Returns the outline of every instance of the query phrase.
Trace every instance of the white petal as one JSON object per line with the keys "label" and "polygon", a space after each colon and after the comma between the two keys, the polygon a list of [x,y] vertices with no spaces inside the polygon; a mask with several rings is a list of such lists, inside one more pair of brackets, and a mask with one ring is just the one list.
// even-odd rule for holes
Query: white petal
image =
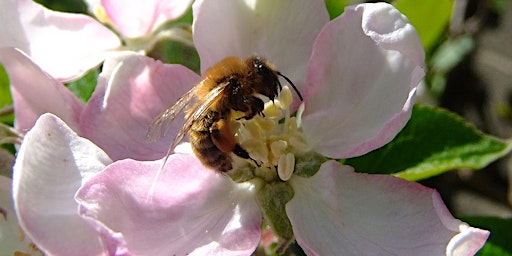
{"label": "white petal", "polygon": [[452,256],[462,256],[475,255],[481,248],[484,244],[490,233],[489,231],[471,227],[465,223],[460,223],[458,230],[460,233],[453,237],[448,245],[446,251],[446,255]]}
{"label": "white petal", "polygon": [[15,255],[15,252],[19,253],[22,255],[29,255],[34,251],[30,246],[31,240],[20,231],[18,221],[14,209],[12,195],[12,180],[4,176],[0,176],[0,248],[2,254],[9,255]]}
{"label": "white petal", "polygon": [[124,36],[128,38],[149,37],[158,26],[167,21],[175,19],[182,15],[191,5],[191,0],[157,0],[143,1],[135,0],[121,1],[103,0],[102,4],[106,12],[109,16],[116,29]]}
{"label": "white petal", "polygon": [[68,80],[78,77],[101,62],[105,58],[106,51],[114,49],[120,46],[120,41],[114,33],[92,18],[86,15],[57,12],[48,9],[30,0],[2,0],[0,6],[2,13],[0,20],[0,30],[3,34],[0,38],[0,47],[10,46],[20,48],[25,52],[40,66],[58,80]]}
{"label": "white petal", "polygon": [[259,1],[249,0],[242,1],[238,0],[203,0],[195,2],[193,6],[194,14],[193,34],[195,43],[201,59],[201,68],[203,72],[208,68],[228,56],[234,56],[245,58],[253,54],[257,54],[267,59],[274,64],[279,71],[288,77],[299,87],[303,86],[307,64],[312,48],[314,39],[325,23],[329,20],[324,1],[318,0],[282,0],[278,1],[270,0]]}
{"label": "white petal", "polygon": [[152,160],[159,159],[165,155],[172,140],[183,124],[183,117],[179,116],[172,123],[166,137],[160,138],[158,142],[152,143],[146,140],[146,135],[152,122],[158,115],[192,87],[199,81],[199,76],[190,70],[180,65],[165,64],[161,62],[142,55],[128,52],[107,59],[98,80],[98,85],[85,110],[81,117],[80,128],[80,134],[94,142],[108,153],[111,158],[115,160],[129,158],[140,160]]}
{"label": "white petal", "polygon": [[364,154],[389,142],[403,127],[409,118],[413,103],[412,99],[417,85],[423,75],[423,50],[418,35],[406,18],[390,5],[383,3],[377,4],[365,4],[349,8],[339,17],[326,25],[316,40],[307,75],[307,88],[305,97],[306,107],[303,117],[304,132],[313,148],[324,155],[335,158],[347,158]]}
{"label": "white petal", "polygon": [[250,188],[239,186],[223,175],[204,168],[194,155],[174,154],[169,157],[165,168],[159,172],[162,161],[140,162],[128,159],[115,162],[101,173],[93,177],[77,194],[77,199],[81,204],[80,212],[86,217],[92,220],[98,229],[107,231],[111,237],[113,231],[124,240],[129,251],[137,255],[249,255],[256,247],[260,238],[261,215]]}
{"label": "white petal", "polygon": [[460,241],[456,237],[462,234],[469,240],[465,248],[472,247],[474,252],[485,243],[488,232],[483,230],[478,234],[470,234],[462,228],[469,226],[452,217],[441,200],[437,192],[416,183],[410,182],[387,175],[374,175],[354,173],[351,167],[342,165],[334,161],[330,161],[323,164],[317,174],[310,178],[303,178],[295,176],[290,180],[296,195],[286,206],[286,210],[292,224],[294,234],[298,242],[308,255],[444,255],[452,245],[454,239]]}
{"label": "white petal", "polygon": [[79,119],[85,105],[63,85],[47,74],[28,57],[18,49],[7,47],[5,48],[0,48],[0,61],[4,66],[9,76],[9,80],[14,104],[15,118],[15,128],[23,132],[28,131],[34,124],[37,119],[41,114],[49,112],[58,116],[74,129],[78,128]]}
{"label": "white petal", "polygon": [[77,213],[78,205],[74,199],[74,195],[83,182],[91,175],[98,172],[111,162],[107,155],[88,140],[78,137],[68,126],[55,116],[51,114],[44,114],[38,120],[32,130],[27,133],[19,151],[13,171],[13,192],[15,207],[21,226],[37,245],[42,250],[49,254],[68,255],[80,252],[90,255],[100,254],[103,250],[98,235]]}

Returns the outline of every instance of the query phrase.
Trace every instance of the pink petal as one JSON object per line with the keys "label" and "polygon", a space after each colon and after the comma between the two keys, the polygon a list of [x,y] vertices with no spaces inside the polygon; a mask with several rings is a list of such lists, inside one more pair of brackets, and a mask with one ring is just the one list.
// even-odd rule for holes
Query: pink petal
{"label": "pink petal", "polygon": [[137,255],[249,255],[256,247],[260,238],[261,217],[258,206],[253,199],[253,191],[234,183],[224,175],[205,169],[193,155],[185,154],[172,154],[159,176],[155,178],[162,163],[161,161],[147,162],[140,162],[128,159],[116,162],[108,167],[105,171],[91,179],[77,194],[77,199],[81,205],[81,212],[85,217],[96,221],[96,225],[99,230],[110,230],[123,237],[130,252]]}
{"label": "pink petal", "polygon": [[68,80],[78,77],[90,69],[98,65],[105,57],[106,51],[114,49],[120,46],[120,41],[114,33],[89,16],[78,14],[56,12],[48,9],[30,0],[6,0],[0,2],[0,9],[2,9],[2,16],[0,16],[0,31],[4,32],[0,40],[0,47],[10,46],[20,48],[25,52],[40,66],[58,80]]}
{"label": "pink petal", "polygon": [[267,0],[263,1],[217,0],[202,0],[195,2],[193,6],[194,16],[193,32],[194,41],[201,59],[201,68],[203,72],[208,68],[228,56],[237,56],[243,58],[256,54],[264,57],[274,64],[279,71],[288,77],[299,87],[303,86],[308,61],[316,35],[329,20],[324,1],[320,0],[283,0],[279,1]]}
{"label": "pink petal", "polygon": [[107,155],[88,140],[78,137],[62,120],[51,114],[44,114],[38,120],[32,130],[27,133],[19,151],[13,171],[13,193],[15,206],[21,226],[26,233],[36,244],[39,248],[48,254],[63,255],[75,255],[78,251],[84,255],[97,255],[103,252],[98,235],[77,213],[78,205],[74,199],[74,195],[85,179],[98,172],[111,162]]}
{"label": "pink petal", "polygon": [[21,235],[18,222],[13,204],[12,191],[12,180],[4,176],[0,176],[0,232],[1,236],[0,243],[1,253],[7,255],[17,255],[14,253],[18,253],[21,255],[30,255],[34,251],[30,246],[31,240],[27,237]]}
{"label": "pink petal", "polygon": [[176,120],[168,133],[167,137],[155,143],[151,143],[146,140],[146,134],[152,121],[156,117],[179,97],[193,87],[200,80],[197,75],[183,66],[165,64],[147,57],[132,53],[126,53],[106,60],[103,71],[99,79],[99,83],[82,116],[80,127],[82,136],[89,138],[107,152],[112,159],[134,158],[140,160],[149,160],[160,159],[165,155],[172,140],[183,123],[183,119]]}
{"label": "pink petal", "polygon": [[462,235],[471,242],[465,248],[472,247],[472,252],[478,250],[485,242],[489,233],[488,231],[471,228],[474,232],[468,233],[469,226],[451,216],[436,191],[389,175],[372,175],[355,173],[351,167],[342,165],[334,161],[330,161],[323,164],[317,174],[310,178],[293,177],[291,181],[296,196],[286,205],[286,210],[292,224],[294,233],[298,242],[308,255],[444,255],[450,248],[453,240]]}
{"label": "pink petal", "polygon": [[127,1],[111,0],[101,0],[102,4],[107,14],[117,30],[126,37],[130,38],[145,37],[150,36],[153,31],[160,25],[166,21],[175,19],[183,15],[190,6],[192,1],[190,0],[155,0],[145,1],[131,0]]}
{"label": "pink petal", "polygon": [[339,17],[326,25],[316,40],[307,75],[306,108],[303,118],[304,132],[315,150],[327,156],[335,158],[347,158],[364,154],[389,142],[403,127],[409,118],[412,107],[415,90],[424,73],[423,66],[424,54],[418,35],[406,18],[390,5],[383,3],[376,4],[364,4],[349,8]]}
{"label": "pink petal", "polygon": [[20,51],[11,47],[7,48],[0,48],[0,61],[4,66],[9,76],[15,112],[15,127],[19,130],[25,132],[30,129],[41,114],[49,112],[58,116],[74,129],[78,128],[79,117],[84,107],[82,102],[78,99],[66,88],[42,70]]}

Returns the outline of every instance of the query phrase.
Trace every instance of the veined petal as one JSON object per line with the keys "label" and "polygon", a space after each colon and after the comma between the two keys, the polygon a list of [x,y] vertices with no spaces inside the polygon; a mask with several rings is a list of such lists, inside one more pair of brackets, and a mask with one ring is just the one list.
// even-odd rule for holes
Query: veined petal
{"label": "veined petal", "polygon": [[105,167],[111,161],[104,152],[88,140],[79,137],[62,121],[57,117],[51,114],[44,114],[38,120],[33,128],[26,135],[19,151],[13,171],[13,194],[15,207],[21,227],[40,249],[48,254],[63,255],[72,255],[78,252],[82,252],[86,255],[100,255],[104,250],[100,242],[98,235],[77,213],[78,205],[74,198],[75,193],[85,180]]}
{"label": "veined petal", "polygon": [[90,139],[107,152],[112,159],[133,158],[139,160],[153,160],[162,158],[166,153],[171,142],[171,138],[175,136],[178,130],[183,124],[183,119],[178,117],[171,127],[167,137],[155,143],[151,143],[146,140],[146,135],[152,121],[166,108],[174,103],[176,99],[193,87],[199,80],[199,75],[180,65],[163,64],[159,61],[134,53],[124,53],[106,60],[103,71],[99,78],[98,85],[83,114],[80,125],[81,135]]}
{"label": "veined petal", "polygon": [[279,71],[288,77],[299,87],[303,86],[307,66],[307,62],[311,53],[314,40],[321,29],[329,20],[324,1],[318,0],[285,0],[279,1],[267,0],[261,1],[247,0],[243,1],[237,0],[200,0],[193,4],[194,17],[193,32],[194,42],[201,59],[201,68],[202,72],[216,63],[229,56],[234,56],[245,58],[253,54],[257,54],[267,59],[274,64]]}
{"label": "veined petal", "polygon": [[164,22],[168,20],[173,20],[183,15],[190,6],[192,1],[190,0],[155,0],[145,1],[131,0],[127,1],[107,0],[102,0],[101,2],[107,14],[117,30],[123,35],[128,38],[133,38],[150,36],[155,29]]}
{"label": "veined petal", "polygon": [[34,124],[37,119],[41,114],[49,112],[58,116],[74,129],[78,128],[79,117],[84,108],[83,103],[66,88],[62,84],[51,77],[35,64],[23,53],[20,50],[9,47],[4,48],[0,48],[0,61],[3,65],[8,73],[14,105],[15,117],[15,127],[22,132],[28,131]]}
{"label": "veined petal", "polygon": [[223,175],[204,168],[195,156],[187,154],[173,154],[169,158],[164,169],[158,173],[163,161],[141,162],[128,159],[116,162],[108,167],[105,171],[91,179],[77,194],[77,199],[80,203],[80,211],[84,217],[96,221],[97,228],[102,229],[106,227],[123,237],[130,252],[139,255],[249,255],[256,247],[260,238],[261,215],[254,199],[253,191],[249,188],[239,186]]}
{"label": "veined petal", "polygon": [[424,73],[423,67],[424,53],[418,36],[415,30],[405,17],[390,5],[385,3],[364,4],[349,8],[339,17],[326,25],[316,40],[307,75],[307,89],[305,95],[306,109],[303,116],[304,133],[315,150],[327,156],[335,158],[347,158],[364,154],[389,142],[403,127],[410,116],[416,87]]}
{"label": "veined petal", "polygon": [[[330,161],[323,164],[318,172],[312,178],[303,178],[295,176],[290,180],[296,195],[286,206],[286,210],[292,224],[294,233],[298,242],[308,255],[445,255],[449,250],[456,251],[453,247],[459,246],[456,241],[470,241],[458,249],[472,248],[472,252],[476,252],[485,242],[489,233],[488,231],[471,228],[466,224],[452,217],[446,208],[437,192],[418,184],[387,175],[356,174],[351,167],[342,165],[334,161]],[[472,233],[466,230],[477,231]],[[458,238],[460,235],[466,239]]]}
{"label": "veined petal", "polygon": [[78,77],[101,62],[105,57],[106,51],[114,49],[120,46],[120,41],[114,33],[92,18],[86,15],[57,12],[48,9],[30,0],[6,0],[0,2],[0,7],[3,13],[0,17],[0,31],[4,31],[0,39],[0,47],[9,46],[19,48],[25,52],[40,66],[47,72],[60,81],[72,79]]}

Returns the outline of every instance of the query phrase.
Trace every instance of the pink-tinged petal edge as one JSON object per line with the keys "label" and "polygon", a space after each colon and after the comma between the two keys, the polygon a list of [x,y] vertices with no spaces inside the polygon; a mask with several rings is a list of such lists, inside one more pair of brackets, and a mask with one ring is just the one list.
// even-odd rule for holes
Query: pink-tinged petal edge
{"label": "pink-tinged petal edge", "polygon": [[77,78],[92,68],[100,64],[109,52],[119,47],[121,43],[119,39],[114,33],[94,19],[86,15],[58,12],[50,10],[30,0],[6,0],[0,2],[3,12],[0,18],[0,31],[4,31],[0,39],[0,47],[15,47],[24,51],[44,70],[60,81],[66,81]]}
{"label": "pink-tinged petal edge", "polygon": [[160,25],[166,21],[176,19],[185,13],[186,10],[190,7],[192,0],[157,0],[145,1],[131,0],[127,1],[105,0],[101,0],[102,4],[106,12],[114,26],[122,35],[128,38],[148,37]]}
{"label": "pink-tinged petal edge", "polygon": [[[322,165],[319,171],[313,177],[305,178],[295,176],[290,180],[296,196],[285,207],[291,222],[295,236],[299,244],[308,255],[443,255],[450,250],[467,255],[476,252],[485,242],[489,233],[488,231],[472,228],[459,220],[453,218],[446,208],[436,191],[418,184],[387,175],[375,175],[355,173],[352,168],[333,161],[328,161]],[[460,246],[456,242],[465,240]],[[461,235],[465,239],[458,239]]]}
{"label": "pink-tinged petal edge", "polygon": [[172,104],[199,81],[199,76],[190,70],[180,65],[165,64],[139,54],[127,52],[115,56],[106,60],[102,72],[99,77],[97,87],[81,117],[80,130],[80,135],[89,138],[107,152],[112,159],[132,158],[139,160],[153,160],[162,158],[167,152],[172,139],[183,124],[184,116],[178,116],[171,125],[164,138],[156,138],[157,142],[151,142],[146,139],[146,135],[150,127],[151,122],[165,109]]}
{"label": "pink-tinged petal edge", "polygon": [[332,158],[346,158],[361,155],[382,146],[394,138],[407,122],[411,113],[416,88],[424,73],[423,67],[424,55],[423,49],[417,33],[405,17],[392,6],[385,3],[365,4],[347,8],[342,15],[327,24],[316,39],[307,74],[307,87],[305,98],[306,107],[303,117],[303,130],[314,150]]}
{"label": "pink-tinged petal edge", "polygon": [[[194,2],[193,7],[194,15],[193,32],[194,42],[200,56],[202,72],[228,56],[234,56],[242,58],[246,58],[254,54],[260,55],[275,65],[275,68],[285,75],[300,89],[304,87],[305,77],[308,61],[316,35],[329,20],[324,1],[320,0],[287,0],[275,1],[271,0],[257,1],[203,0]],[[212,29],[212,24],[215,24],[215,29]],[[285,85],[286,81],[281,81]]]}
{"label": "pink-tinged petal edge", "polygon": [[447,218],[441,218],[441,220],[447,228],[455,232],[459,232],[450,240],[446,249],[446,255],[450,256],[455,255],[460,256],[465,255],[469,256],[474,255],[483,247],[490,234],[489,231],[469,226],[468,224],[461,221],[453,221],[453,217],[444,204],[441,197],[438,193],[433,193],[433,204],[438,213],[439,216],[444,216]]}
{"label": "pink-tinged petal edge", "polygon": [[248,255],[254,251],[260,239],[261,214],[250,189],[239,186],[223,175],[204,168],[194,155],[186,154],[173,154],[169,158],[165,167],[156,180],[155,178],[163,161],[140,162],[129,159],[118,161],[108,167],[105,171],[91,179],[81,188],[76,197],[80,205],[80,212],[86,218],[102,233],[116,234],[124,240],[129,251],[135,254],[152,255]]}
{"label": "pink-tinged petal edge", "polygon": [[43,114],[37,121],[34,127],[26,135],[20,148],[13,170],[13,195],[15,207],[20,225],[26,233],[41,250],[49,254],[60,255],[74,255],[78,252],[88,255],[97,255],[103,252],[98,235],[78,214],[78,203],[73,199],[76,192],[84,180],[98,172],[111,162],[104,152],[89,141],[76,135],[62,120],[51,114]]}
{"label": "pink-tinged petal edge", "polygon": [[41,114],[49,112],[58,116],[68,124],[74,130],[78,129],[79,118],[81,113],[84,108],[84,104],[77,98],[63,85],[51,77],[29,59],[24,53],[17,49],[8,47],[6,48],[0,48],[0,61],[8,73],[14,105],[15,117],[15,127],[20,131],[25,132],[31,129],[37,119]]}

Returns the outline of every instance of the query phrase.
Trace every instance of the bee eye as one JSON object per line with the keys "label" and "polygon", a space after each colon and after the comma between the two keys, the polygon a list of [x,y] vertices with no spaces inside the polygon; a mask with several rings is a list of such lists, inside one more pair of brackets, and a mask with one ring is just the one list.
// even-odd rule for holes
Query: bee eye
{"label": "bee eye", "polygon": [[264,68],[263,64],[261,60],[262,59],[256,58],[253,60],[253,64],[254,68],[256,68],[258,71],[259,72]]}

